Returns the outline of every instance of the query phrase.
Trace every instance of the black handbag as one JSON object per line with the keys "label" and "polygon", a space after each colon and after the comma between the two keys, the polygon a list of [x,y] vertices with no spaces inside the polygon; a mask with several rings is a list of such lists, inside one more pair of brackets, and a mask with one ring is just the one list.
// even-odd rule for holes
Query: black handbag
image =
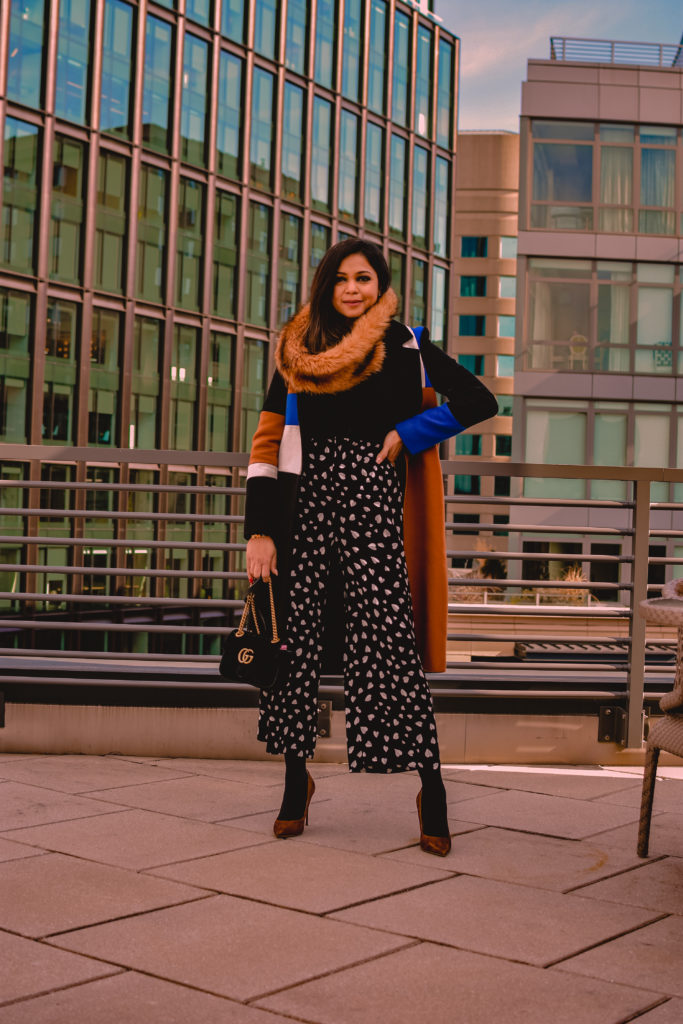
{"label": "black handbag", "polygon": [[279,637],[275,608],[272,581],[268,580],[271,625],[269,630],[256,604],[255,590],[261,583],[260,579],[249,588],[239,626],[225,637],[219,670],[220,675],[230,681],[248,684],[267,691],[286,679],[289,669],[289,657],[286,643]]}

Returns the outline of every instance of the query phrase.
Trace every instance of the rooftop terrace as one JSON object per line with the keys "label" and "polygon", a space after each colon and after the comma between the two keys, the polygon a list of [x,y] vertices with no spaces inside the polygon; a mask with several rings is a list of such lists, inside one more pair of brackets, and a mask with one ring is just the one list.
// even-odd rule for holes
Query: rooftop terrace
{"label": "rooftop terrace", "polygon": [[550,56],[552,60],[589,63],[643,65],[663,67],[671,67],[683,69],[683,46],[680,44],[617,41],[568,37],[550,37]]}

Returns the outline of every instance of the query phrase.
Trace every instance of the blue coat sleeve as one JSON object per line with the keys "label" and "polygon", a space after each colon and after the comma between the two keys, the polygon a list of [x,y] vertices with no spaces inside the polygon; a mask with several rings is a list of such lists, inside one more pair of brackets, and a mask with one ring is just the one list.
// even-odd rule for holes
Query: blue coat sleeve
{"label": "blue coat sleeve", "polygon": [[420,351],[426,375],[426,385],[433,387],[436,392],[444,396],[446,402],[433,408],[429,408],[397,424],[396,428],[406,448],[413,454],[423,451],[496,414],[498,410],[497,399],[480,380],[441,349],[429,341],[427,331],[423,329],[420,344]]}

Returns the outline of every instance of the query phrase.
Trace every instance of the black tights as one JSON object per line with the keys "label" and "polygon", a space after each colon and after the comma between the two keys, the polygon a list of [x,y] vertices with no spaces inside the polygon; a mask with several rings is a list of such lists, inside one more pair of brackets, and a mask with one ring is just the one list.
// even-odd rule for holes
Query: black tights
{"label": "black tights", "polygon": [[[421,803],[423,830],[427,835],[444,836],[448,834],[446,792],[439,768],[426,767],[419,770],[422,787]],[[278,817],[285,820],[293,820],[302,817],[305,811],[307,792],[307,767],[305,758],[288,752],[285,756],[285,789]]]}

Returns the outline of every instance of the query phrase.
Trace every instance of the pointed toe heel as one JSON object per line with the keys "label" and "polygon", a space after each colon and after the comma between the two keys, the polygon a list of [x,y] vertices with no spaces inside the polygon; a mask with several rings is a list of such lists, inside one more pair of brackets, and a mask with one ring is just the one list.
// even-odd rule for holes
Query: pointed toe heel
{"label": "pointed toe heel", "polygon": [[313,795],[315,791],[315,782],[307,771],[307,793],[304,814],[299,819],[276,819],[273,826],[273,831],[276,838],[287,838],[302,835],[304,828],[308,823],[309,806]]}
{"label": "pointed toe heel", "polygon": [[444,836],[437,836],[425,834],[423,830],[422,819],[422,808],[421,804],[422,790],[419,791],[416,799],[420,831],[420,847],[424,852],[443,857],[447,856],[451,849],[451,839],[450,835]]}

